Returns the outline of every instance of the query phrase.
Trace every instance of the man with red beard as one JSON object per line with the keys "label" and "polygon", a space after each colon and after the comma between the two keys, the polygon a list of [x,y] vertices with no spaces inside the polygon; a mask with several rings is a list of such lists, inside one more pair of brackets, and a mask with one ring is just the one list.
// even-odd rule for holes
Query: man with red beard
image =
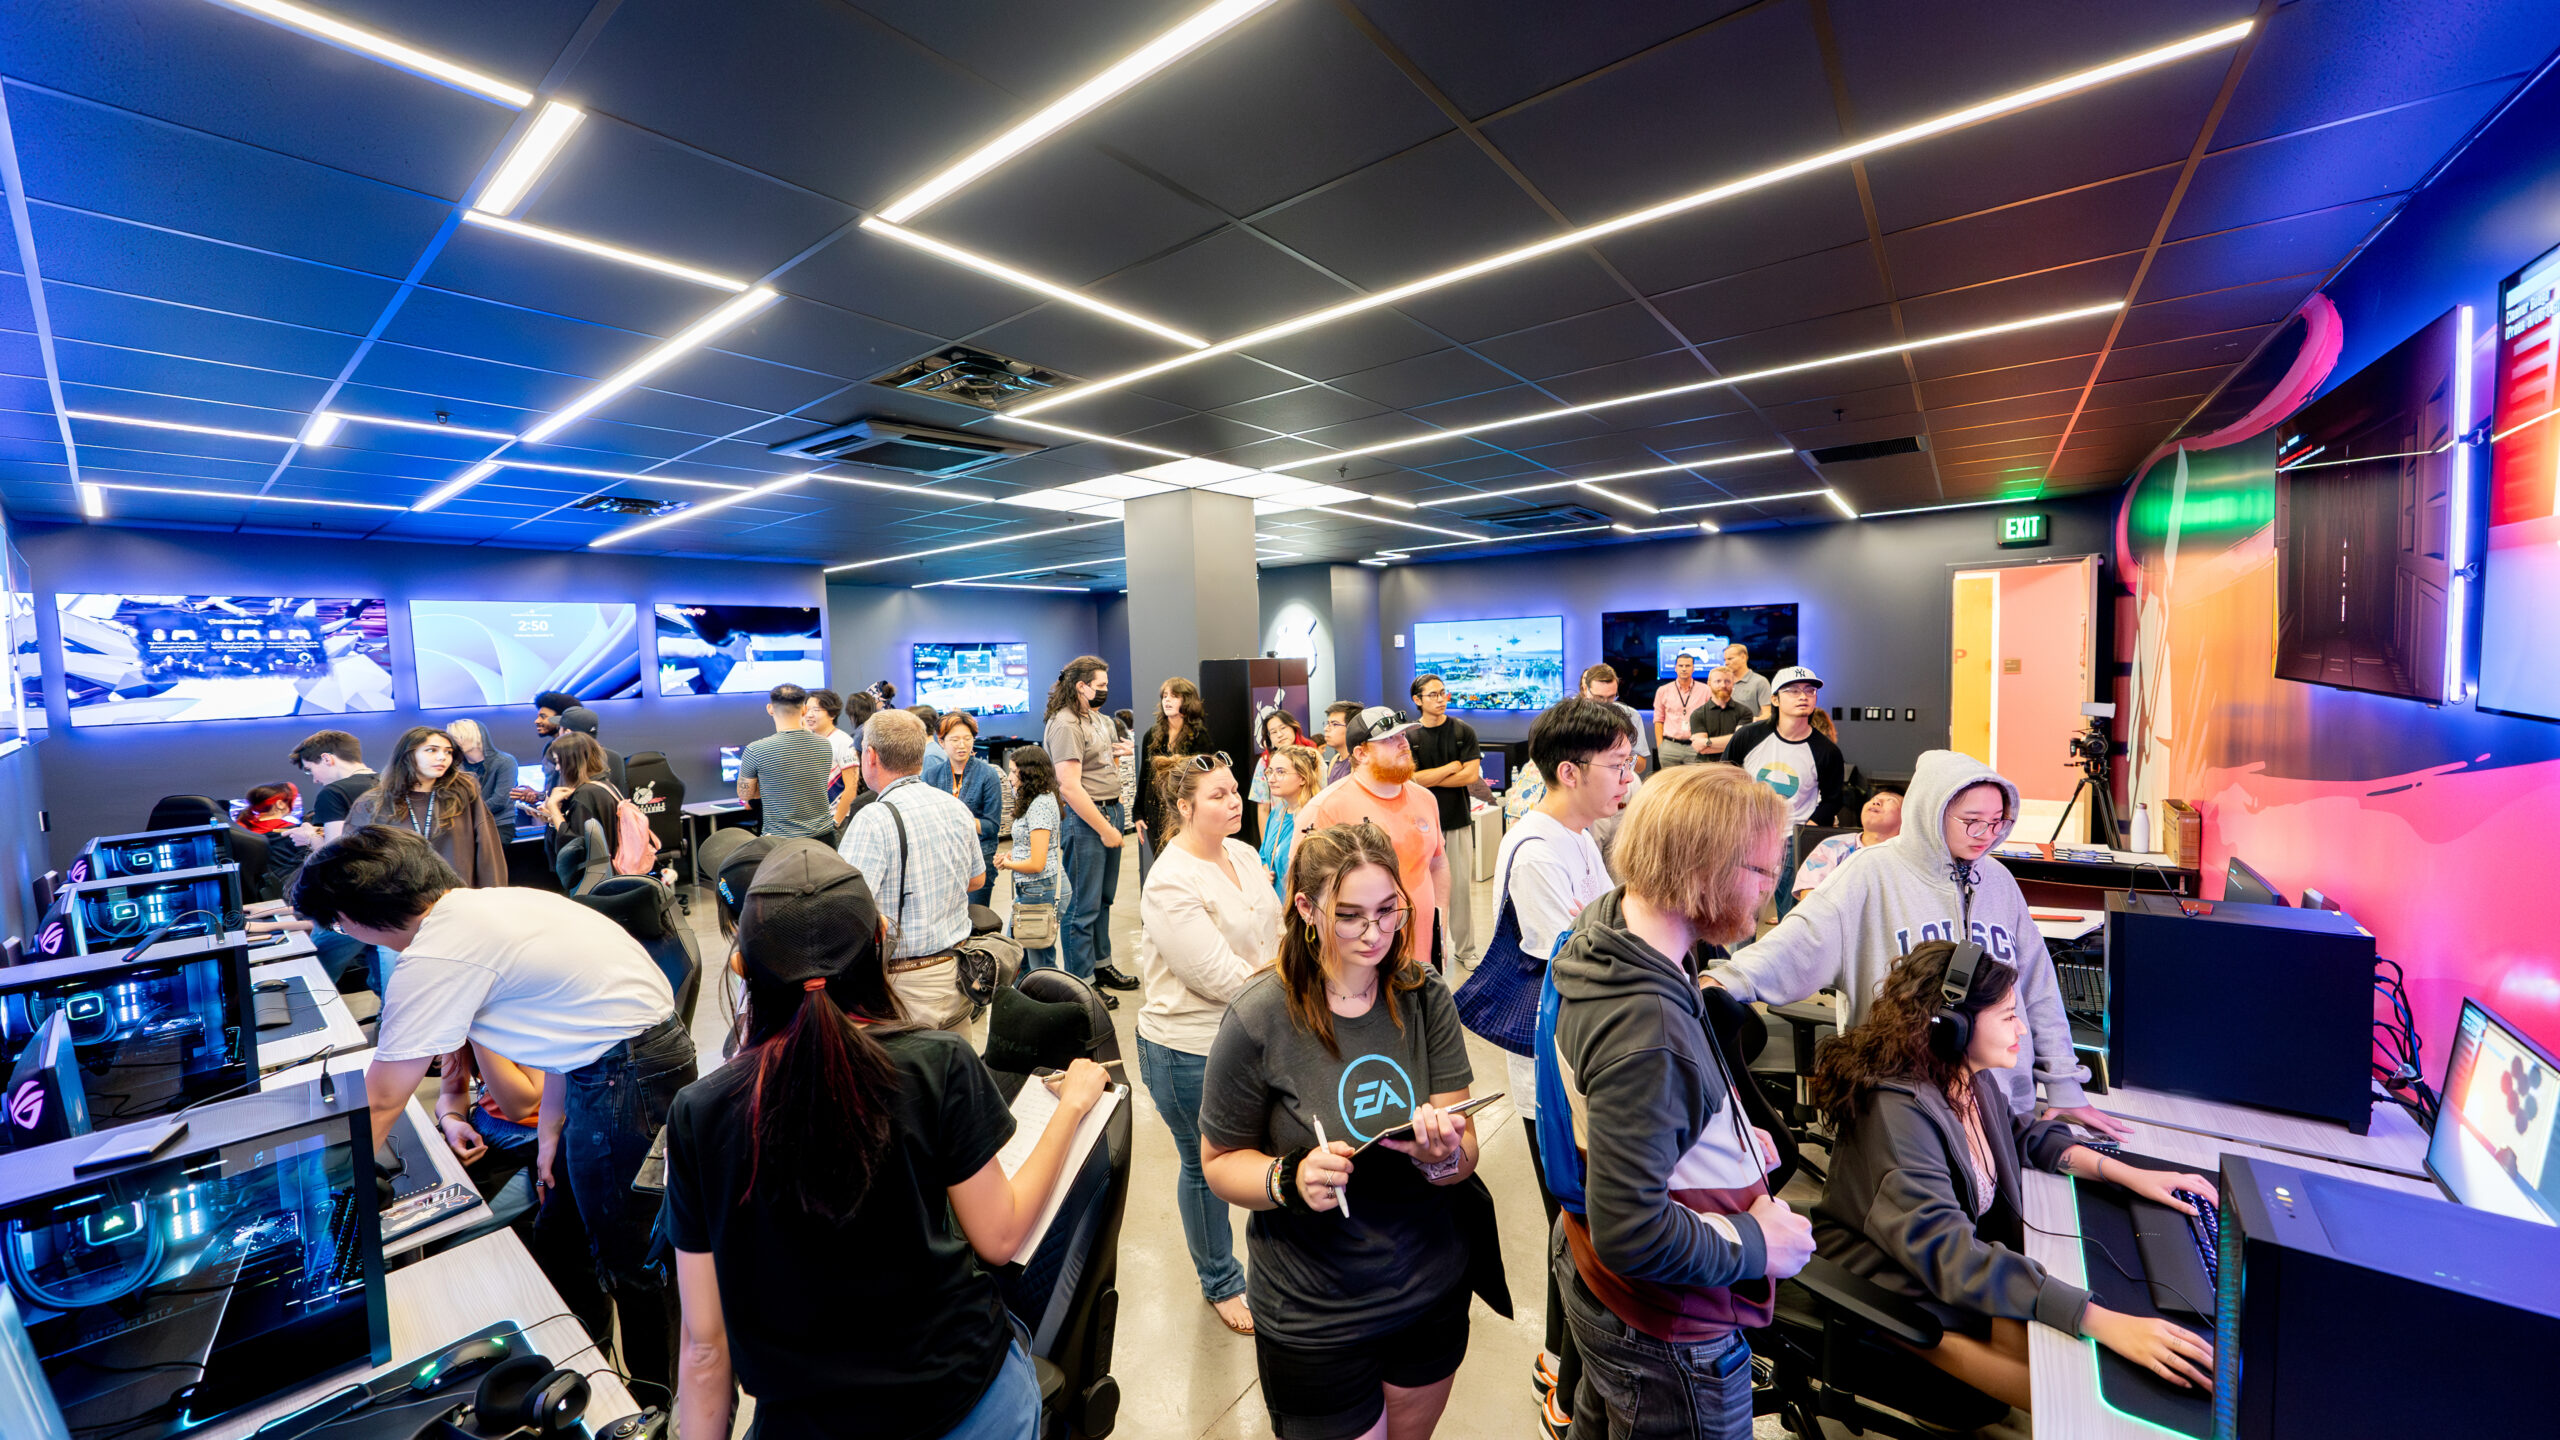
{"label": "man with red beard", "polygon": [[1325,826],[1371,820],[1387,832],[1396,850],[1400,880],[1417,913],[1413,917],[1415,956],[1437,969],[1443,968],[1435,946],[1435,910],[1449,903],[1450,875],[1437,801],[1428,790],[1410,783],[1416,769],[1408,735],[1418,723],[1388,706],[1367,707],[1348,722],[1345,739],[1354,766],[1350,774],[1322,791],[1299,811],[1295,827],[1301,836]]}

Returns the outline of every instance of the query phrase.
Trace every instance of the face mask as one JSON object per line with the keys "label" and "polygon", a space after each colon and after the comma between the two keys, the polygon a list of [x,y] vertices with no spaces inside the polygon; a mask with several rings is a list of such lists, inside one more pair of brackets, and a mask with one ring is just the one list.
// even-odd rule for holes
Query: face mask
{"label": "face mask", "polygon": [[1090,704],[1095,708],[1102,708],[1107,704],[1109,696],[1108,687],[1097,687],[1093,693]]}

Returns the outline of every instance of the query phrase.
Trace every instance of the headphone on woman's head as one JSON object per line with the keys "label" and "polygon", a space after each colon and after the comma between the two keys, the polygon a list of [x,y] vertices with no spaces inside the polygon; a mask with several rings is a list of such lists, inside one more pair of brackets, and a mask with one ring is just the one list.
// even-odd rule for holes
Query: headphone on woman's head
{"label": "headphone on woman's head", "polygon": [[1949,1064],[1962,1062],[1972,1039],[1972,1018],[1959,1009],[1970,994],[1976,969],[1984,956],[1982,946],[1965,941],[1954,946],[1942,984],[1939,1008],[1928,1021],[1927,1042],[1931,1053]]}

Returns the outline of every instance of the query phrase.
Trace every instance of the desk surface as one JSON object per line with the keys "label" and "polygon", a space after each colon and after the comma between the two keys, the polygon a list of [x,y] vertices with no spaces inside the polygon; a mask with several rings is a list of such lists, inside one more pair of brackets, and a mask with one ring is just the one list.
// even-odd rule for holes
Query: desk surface
{"label": "desk surface", "polygon": [[732,798],[690,802],[681,807],[681,812],[687,815],[705,817],[743,813],[748,807],[748,801]]}
{"label": "desk surface", "polygon": [[[2082,1440],[2160,1440],[2161,1430],[2109,1408],[2099,1392],[2095,1341],[2073,1338],[2047,1325],[2028,1324],[2032,1406],[2039,1432]],[[2137,1122],[2123,1145],[2131,1152],[2189,1165],[2210,1179],[2224,1154],[2241,1154],[2411,1193],[2438,1194],[2433,1184],[2292,1152],[2275,1152],[2190,1131]],[[2027,1254],[2062,1280],[2085,1287],[2088,1283],[2071,1180],[2032,1169],[2024,1175]]]}
{"label": "desk surface", "polygon": [[2285,1158],[2318,1157],[2423,1180],[2428,1136],[2399,1104],[2377,1098],[2368,1134],[2360,1136],[2330,1122],[2133,1087],[2115,1087],[2091,1101],[2110,1115],[2285,1153]]}
{"label": "desk surface", "polygon": [[286,931],[283,942],[260,946],[252,946],[249,951],[249,963],[254,968],[315,956],[316,949],[309,931]]}
{"label": "desk surface", "polygon": [[[435,1185],[460,1184],[472,1188],[471,1176],[434,1125],[426,1108],[413,1096],[403,1110],[409,1135],[401,1140],[404,1155],[413,1165],[421,1154],[435,1172]],[[386,1259],[407,1255],[429,1245],[488,1223],[492,1214],[485,1202],[476,1202],[420,1229],[385,1243]],[[361,1095],[372,1051],[368,1049],[331,1056],[324,1064],[337,1078],[342,1094]],[[266,1078],[260,1089],[279,1088],[318,1080],[320,1064],[301,1064]]]}
{"label": "desk surface", "polygon": [[[411,1365],[465,1335],[501,1321],[523,1325],[539,1353],[588,1375],[593,1392],[585,1416],[591,1432],[640,1408],[514,1235],[504,1230],[389,1273],[386,1279],[393,1370]],[[240,1440],[267,1422],[290,1413],[354,1381],[352,1374],[317,1381],[263,1406],[233,1414],[196,1432],[194,1440]]]}
{"label": "desk surface", "polygon": [[306,951],[302,956],[258,965],[252,983],[261,984],[271,980],[301,980],[320,1009],[325,1025],[319,1030],[274,1041],[259,1038],[258,1051],[261,1067],[297,1064],[334,1045],[342,1052],[368,1048],[370,1043],[342,996],[324,972],[316,957]]}

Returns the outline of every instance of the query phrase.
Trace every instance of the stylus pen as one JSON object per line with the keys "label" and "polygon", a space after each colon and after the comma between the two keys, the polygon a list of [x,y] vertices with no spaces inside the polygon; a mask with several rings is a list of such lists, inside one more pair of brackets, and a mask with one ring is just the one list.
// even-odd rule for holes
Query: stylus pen
{"label": "stylus pen", "polygon": [[[1337,1203],[1345,1220],[1352,1218],[1347,1197],[1347,1181],[1337,1189]],[[1320,1149],[1329,1149],[1330,1144],[1320,1117],[1311,1117]]]}

